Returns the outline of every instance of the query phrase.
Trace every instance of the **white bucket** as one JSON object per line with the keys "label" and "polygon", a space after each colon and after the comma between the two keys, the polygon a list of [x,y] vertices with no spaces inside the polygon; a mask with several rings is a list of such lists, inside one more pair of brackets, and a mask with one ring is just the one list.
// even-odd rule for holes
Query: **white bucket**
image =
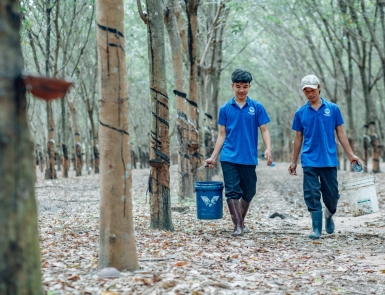
{"label": "white bucket", "polygon": [[369,214],[379,211],[377,196],[375,185],[375,180],[374,175],[367,175],[369,176],[342,181],[342,189],[346,192],[351,211],[353,216],[358,216],[362,215]]}

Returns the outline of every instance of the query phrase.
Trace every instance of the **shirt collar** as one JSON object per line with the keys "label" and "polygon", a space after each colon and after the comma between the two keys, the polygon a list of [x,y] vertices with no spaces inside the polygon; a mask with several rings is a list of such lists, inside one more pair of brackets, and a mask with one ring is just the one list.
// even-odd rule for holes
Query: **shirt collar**
{"label": "shirt collar", "polygon": [[[235,105],[236,104],[235,97],[233,97],[231,101],[231,104]],[[250,99],[247,95],[247,98],[245,104],[246,105],[248,105],[250,100]]]}
{"label": "shirt collar", "polygon": [[[321,103],[320,107],[323,107],[321,106],[325,105],[325,101],[323,97],[319,97],[321,98]],[[311,107],[311,105],[309,101],[307,103],[308,107]]]}

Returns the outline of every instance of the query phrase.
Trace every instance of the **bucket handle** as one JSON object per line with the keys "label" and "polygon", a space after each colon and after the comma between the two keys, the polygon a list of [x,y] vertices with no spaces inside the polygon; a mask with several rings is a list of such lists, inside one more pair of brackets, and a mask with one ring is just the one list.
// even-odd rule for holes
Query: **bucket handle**
{"label": "bucket handle", "polygon": [[[350,172],[352,171],[348,170],[343,174],[342,181],[346,180],[345,179],[345,178],[349,172]],[[362,163],[361,164],[362,166],[368,168],[368,166],[367,166]],[[373,172],[369,172],[373,175],[374,177],[374,173]],[[352,168],[352,163],[350,166],[351,170]],[[361,173],[360,171],[359,173]]]}
{"label": "bucket handle", "polygon": [[[208,166],[206,164],[202,166],[201,166],[197,169],[197,173],[195,174],[193,178],[193,182],[195,183],[197,181],[195,181],[198,174],[204,170],[207,169]],[[213,168],[219,173],[222,178],[223,179],[224,179],[222,173],[215,167]]]}

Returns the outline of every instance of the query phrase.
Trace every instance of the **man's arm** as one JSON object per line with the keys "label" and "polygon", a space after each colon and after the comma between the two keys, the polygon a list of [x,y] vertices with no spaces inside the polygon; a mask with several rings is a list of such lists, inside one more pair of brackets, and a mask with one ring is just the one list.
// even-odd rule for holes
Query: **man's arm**
{"label": "man's arm", "polygon": [[300,153],[303,141],[303,133],[299,131],[297,131],[295,135],[294,141],[293,152],[291,163],[288,169],[290,175],[297,175],[296,169],[297,167],[298,158]]}
{"label": "man's arm", "polygon": [[267,165],[269,166],[273,161],[272,156],[271,141],[270,134],[266,125],[266,124],[259,126],[262,136],[262,138],[266,147],[266,149],[264,153],[264,155],[267,160]]}
{"label": "man's arm", "polygon": [[349,159],[350,163],[356,162],[359,164],[360,164],[360,160],[359,159],[354,153],[351,148],[349,143],[348,138],[345,131],[342,126],[343,125],[340,125],[336,127],[336,133],[339,141],[341,145],[345,151]]}
{"label": "man's arm", "polygon": [[226,136],[226,126],[222,125],[218,125],[220,126],[219,130],[219,134],[216,142],[214,150],[210,158],[205,161],[205,166],[209,168],[214,168],[216,161],[223,146]]}

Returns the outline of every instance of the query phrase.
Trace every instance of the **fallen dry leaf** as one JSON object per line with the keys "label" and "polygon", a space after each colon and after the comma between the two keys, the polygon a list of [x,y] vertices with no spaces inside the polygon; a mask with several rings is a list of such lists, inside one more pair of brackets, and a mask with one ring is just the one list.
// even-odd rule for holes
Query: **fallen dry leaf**
{"label": "fallen dry leaf", "polygon": [[159,286],[160,288],[164,288],[165,289],[175,287],[177,284],[177,282],[173,281],[164,281],[160,283]]}
{"label": "fallen dry leaf", "polygon": [[175,266],[179,266],[177,267],[186,265],[189,263],[186,261],[179,261],[175,263]]}

